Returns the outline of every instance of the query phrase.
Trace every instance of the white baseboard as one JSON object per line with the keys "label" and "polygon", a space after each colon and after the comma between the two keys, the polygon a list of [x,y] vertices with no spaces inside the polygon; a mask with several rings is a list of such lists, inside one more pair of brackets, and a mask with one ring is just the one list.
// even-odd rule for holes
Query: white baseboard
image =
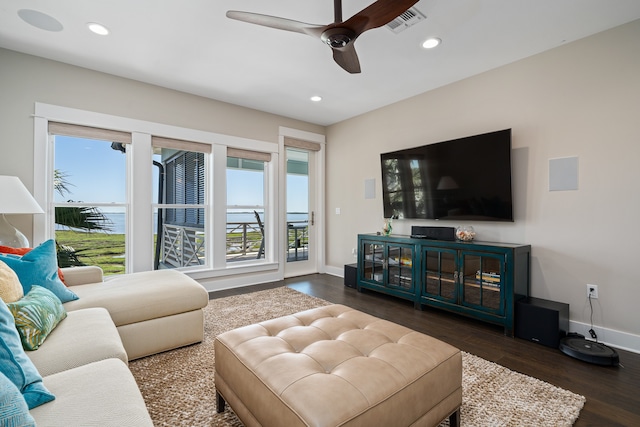
{"label": "white baseboard", "polygon": [[217,291],[250,286],[265,283],[276,282],[282,280],[282,275],[276,271],[274,272],[267,272],[257,275],[233,276],[224,276],[212,278],[196,279],[199,283],[203,285],[208,292],[213,292]]}
{"label": "white baseboard", "polygon": [[[608,345],[612,347],[640,354],[640,336],[595,325],[594,324],[593,329],[596,333],[598,338],[598,342]],[[590,330],[592,325],[574,321],[570,321],[570,332],[575,332],[585,336],[585,338],[590,339],[589,328]]]}
{"label": "white baseboard", "polygon": [[331,266],[325,266],[325,273],[328,274],[339,277],[344,277],[344,268],[342,268]]}

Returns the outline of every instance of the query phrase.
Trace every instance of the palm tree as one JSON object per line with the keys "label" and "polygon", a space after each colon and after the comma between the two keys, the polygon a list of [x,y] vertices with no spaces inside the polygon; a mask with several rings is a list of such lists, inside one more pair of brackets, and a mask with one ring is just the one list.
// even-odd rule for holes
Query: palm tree
{"label": "palm tree", "polygon": [[97,207],[55,207],[55,223],[62,226],[74,229],[79,229],[85,231],[111,231],[111,222]]}
{"label": "palm tree", "polygon": [[[111,222],[97,207],[75,207],[59,206],[55,208],[55,223],[64,227],[77,230],[81,230],[89,232],[94,231],[111,231]],[[61,245],[57,243],[58,263],[60,267],[64,267],[86,265],[78,259],[78,251],[67,245]],[[54,170],[54,188],[57,193],[63,196],[69,193],[69,187],[73,185],[68,181],[68,175],[60,170]]]}

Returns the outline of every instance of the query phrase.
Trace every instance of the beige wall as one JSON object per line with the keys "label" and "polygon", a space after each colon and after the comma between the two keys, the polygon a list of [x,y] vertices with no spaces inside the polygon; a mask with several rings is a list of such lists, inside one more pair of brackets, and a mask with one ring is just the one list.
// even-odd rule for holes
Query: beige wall
{"label": "beige wall", "polygon": [[[632,334],[621,338],[640,352],[640,286],[637,249],[640,238],[640,74],[640,20],[421,95],[329,127],[327,133],[327,264],[336,269],[356,261],[350,251],[356,247],[357,234],[379,231],[383,223],[379,153],[506,128],[513,128],[513,176],[516,219],[513,223],[472,223],[481,240],[532,244],[532,292],[533,296],[570,303],[571,321],[589,323],[589,306],[586,294],[586,283],[599,284],[599,297],[594,306],[594,322],[602,340],[619,341],[618,332]],[[548,192],[548,159],[568,156],[579,157],[579,191]],[[394,233],[409,234],[411,225],[459,225],[454,222],[406,220],[394,222]],[[376,179],[376,200],[364,200],[364,180]],[[459,159],[473,167],[473,159]]]}
{"label": "beige wall", "polygon": [[[276,143],[280,126],[323,134],[324,127],[155,86],[0,48],[0,175],[18,175],[29,189],[33,191],[33,123],[34,103],[38,102],[200,130]],[[31,218],[22,216],[11,216],[11,222],[31,239]]]}

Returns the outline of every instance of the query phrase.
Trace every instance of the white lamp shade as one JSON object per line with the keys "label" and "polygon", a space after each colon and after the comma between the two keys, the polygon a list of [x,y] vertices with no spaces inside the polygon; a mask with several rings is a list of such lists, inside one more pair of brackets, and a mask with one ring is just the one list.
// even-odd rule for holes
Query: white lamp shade
{"label": "white lamp shade", "polygon": [[0,214],[28,214],[45,213],[18,177],[12,176],[0,176]]}

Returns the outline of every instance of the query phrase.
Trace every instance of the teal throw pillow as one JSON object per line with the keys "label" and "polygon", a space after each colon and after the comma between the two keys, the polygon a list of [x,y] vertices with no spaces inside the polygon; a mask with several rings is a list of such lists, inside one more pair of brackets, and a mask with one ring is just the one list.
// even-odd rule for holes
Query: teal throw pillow
{"label": "teal throw pillow", "polygon": [[29,412],[29,409],[22,395],[13,382],[10,381],[4,374],[0,373],[0,425],[11,427],[36,427],[35,421]]}
{"label": "teal throw pillow", "polygon": [[25,296],[34,284],[46,288],[52,292],[59,298],[62,303],[78,299],[77,295],[71,291],[63,284],[58,275],[58,269],[55,242],[51,239],[38,246],[21,257],[15,255],[5,254],[0,254],[0,259],[16,272],[24,291]]}
{"label": "teal throw pillow", "polygon": [[7,304],[7,305],[15,320],[15,324],[21,338],[24,349],[32,351],[37,349],[45,340],[49,334],[67,314],[59,299],[52,292],[45,288],[34,285],[26,296],[16,302]]}
{"label": "teal throw pillow", "polygon": [[43,384],[41,375],[26,354],[22,346],[19,334],[15,326],[14,319],[4,301],[0,299],[0,372],[6,376],[18,389],[22,394],[30,410],[31,409],[55,399],[55,397]]}

